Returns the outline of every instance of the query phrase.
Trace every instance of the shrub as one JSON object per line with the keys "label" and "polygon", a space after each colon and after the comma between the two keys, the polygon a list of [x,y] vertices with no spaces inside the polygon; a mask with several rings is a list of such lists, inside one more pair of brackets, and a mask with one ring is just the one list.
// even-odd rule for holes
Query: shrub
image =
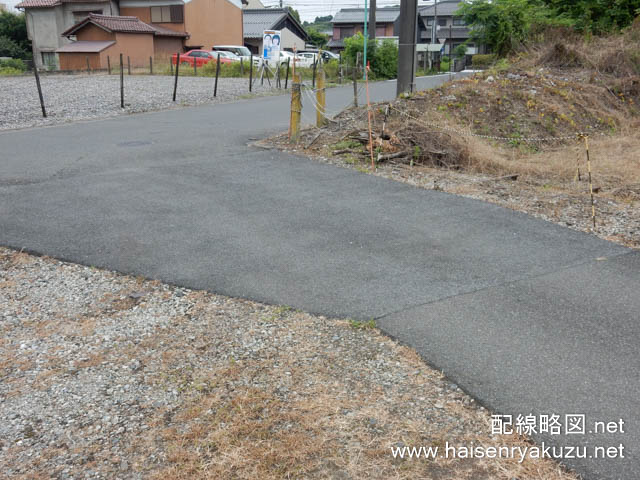
{"label": "shrub", "polygon": [[0,35],[0,57],[25,58],[30,58],[30,53],[21,46],[16,42],[9,37]]}
{"label": "shrub", "polygon": [[472,56],[472,67],[480,69],[485,69],[491,66],[496,60],[496,55],[492,54],[477,54]]}
{"label": "shrub", "polygon": [[4,60],[0,60],[0,69],[4,69],[9,68],[23,72],[26,70],[26,66],[24,62],[19,59],[15,59],[11,58],[13,59]]}
{"label": "shrub", "polygon": [[396,78],[397,74],[398,54],[398,46],[391,40],[384,40],[381,45],[378,45],[373,56],[374,59],[372,69],[376,77],[383,78]]}
{"label": "shrub", "polygon": [[[349,38],[344,39],[345,48],[342,53],[343,59],[350,65],[355,65],[358,52],[360,52],[361,59],[363,58],[364,46],[364,38],[361,32],[358,32],[357,34]],[[372,40],[368,40],[367,47],[367,53],[368,59],[375,58],[376,42]]]}
{"label": "shrub", "polygon": [[21,70],[11,67],[0,67],[0,76],[13,76],[22,75],[25,71]]}

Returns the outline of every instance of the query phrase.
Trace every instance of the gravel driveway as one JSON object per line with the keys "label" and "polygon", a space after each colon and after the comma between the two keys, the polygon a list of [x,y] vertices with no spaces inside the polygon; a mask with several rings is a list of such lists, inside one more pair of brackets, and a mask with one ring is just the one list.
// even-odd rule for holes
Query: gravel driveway
{"label": "gravel driveway", "polygon": [[[44,119],[41,112],[34,76],[0,77],[0,130],[58,124],[72,121],[96,119],[129,113],[159,110],[180,106],[206,104],[229,101],[249,94],[248,89],[248,79],[240,78],[219,78],[217,97],[213,96],[215,78],[207,77],[180,77],[176,102],[172,101],[174,78],[169,76],[125,75],[125,110],[120,108],[119,76],[102,74],[88,75],[42,75],[41,82],[48,118]],[[257,81],[251,93],[258,94],[282,93],[284,91],[272,88],[266,83],[261,87]]]}
{"label": "gravel driveway", "polygon": [[176,287],[0,248],[0,473],[9,478],[239,478],[339,478],[574,479],[552,461],[526,458],[522,464],[516,459],[436,460],[392,458],[391,446],[480,445],[527,446],[526,440],[513,436],[491,436],[488,413],[443,376],[424,364],[412,350],[398,345],[370,325],[310,315],[281,306],[271,306]]}

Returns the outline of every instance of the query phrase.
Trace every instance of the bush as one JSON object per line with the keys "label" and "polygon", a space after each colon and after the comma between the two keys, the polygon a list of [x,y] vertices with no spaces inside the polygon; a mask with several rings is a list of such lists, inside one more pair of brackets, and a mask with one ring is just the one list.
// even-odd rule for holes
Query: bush
{"label": "bush", "polygon": [[496,55],[492,54],[477,54],[472,56],[472,64],[473,68],[481,69],[485,69],[490,67],[496,60]]}
{"label": "bush", "polygon": [[15,59],[11,58],[13,59],[4,60],[0,60],[0,69],[6,69],[10,68],[22,72],[26,71],[26,66],[24,62],[19,59]]}
{"label": "bush", "polygon": [[13,76],[22,75],[25,71],[21,70],[11,67],[0,67],[0,76]]}
{"label": "bush", "polygon": [[374,73],[375,77],[388,79],[397,77],[398,54],[398,46],[391,40],[384,40],[381,45],[378,45],[373,56],[372,69]]}
{"label": "bush", "polygon": [[27,59],[31,57],[30,52],[26,51],[23,47],[9,37],[0,35],[0,57],[22,58]]}
{"label": "bush", "polygon": [[[357,34],[349,38],[344,39],[345,48],[342,53],[343,59],[350,65],[355,65],[358,52],[360,53],[360,58],[363,59],[364,45],[364,38],[361,32],[358,32]],[[375,58],[376,42],[372,40],[368,40],[367,45],[367,53],[368,59]]]}

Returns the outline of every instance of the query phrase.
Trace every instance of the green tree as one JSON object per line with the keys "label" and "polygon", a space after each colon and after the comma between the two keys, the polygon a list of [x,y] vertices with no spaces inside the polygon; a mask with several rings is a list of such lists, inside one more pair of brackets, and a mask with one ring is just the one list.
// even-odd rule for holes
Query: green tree
{"label": "green tree", "polygon": [[376,48],[373,56],[372,69],[377,78],[397,78],[398,53],[398,47],[395,42],[389,39],[386,39]]}
{"label": "green tree", "polygon": [[328,36],[321,33],[312,27],[308,27],[306,30],[310,38],[309,42],[319,48],[323,47],[327,44],[328,40]]}
{"label": "green tree", "polygon": [[542,0],[471,0],[462,4],[457,14],[463,16],[465,23],[471,27],[473,39],[477,42],[485,45],[493,52],[501,56],[506,55],[526,43],[533,28],[538,25],[556,25],[567,24],[566,20],[562,18],[555,19],[552,10],[542,3]]}
{"label": "green tree", "polygon": [[554,14],[572,23],[577,30],[591,33],[600,34],[618,30],[630,25],[640,13],[640,0],[576,0],[572,1],[560,0],[543,0],[544,4],[552,10]]}
{"label": "green tree", "polygon": [[298,11],[292,7],[290,6],[286,6],[285,9],[288,10],[291,15],[300,23],[301,23],[300,15]]}
{"label": "green tree", "polygon": [[[364,46],[364,37],[362,33],[358,31],[354,36],[344,39],[344,49],[342,53],[342,56],[348,64],[355,65],[358,52],[360,52],[361,59],[363,58]],[[369,59],[374,58],[375,54],[376,44],[374,40],[369,40],[367,46],[367,54]]]}
{"label": "green tree", "polygon": [[[31,57],[31,44],[27,35],[26,22],[24,14],[16,14],[9,12],[2,12],[0,15],[0,48],[4,53],[0,53],[0,56],[9,56],[26,59]],[[12,52],[11,54],[6,52]]]}

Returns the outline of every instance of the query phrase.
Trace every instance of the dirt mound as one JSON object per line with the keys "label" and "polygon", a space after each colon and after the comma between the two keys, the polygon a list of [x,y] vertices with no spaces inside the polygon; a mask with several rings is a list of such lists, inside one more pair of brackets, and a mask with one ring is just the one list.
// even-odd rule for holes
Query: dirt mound
{"label": "dirt mound", "polygon": [[581,54],[574,50],[569,48],[562,43],[554,43],[541,58],[541,65],[557,67],[583,67],[587,63],[585,59]]}

